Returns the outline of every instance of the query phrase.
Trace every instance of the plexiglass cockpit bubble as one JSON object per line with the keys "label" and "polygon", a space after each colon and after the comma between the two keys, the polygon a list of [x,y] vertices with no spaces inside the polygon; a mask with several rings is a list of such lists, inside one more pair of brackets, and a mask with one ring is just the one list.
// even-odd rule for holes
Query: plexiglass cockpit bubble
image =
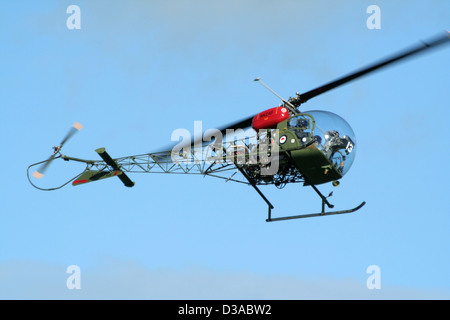
{"label": "plexiglass cockpit bubble", "polygon": [[307,111],[297,116],[292,117],[288,122],[288,126],[292,128],[297,126],[305,136],[298,138],[305,143],[309,143],[312,139],[317,146],[333,164],[342,176],[346,174],[353,163],[356,151],[356,137],[350,125],[341,117],[331,112],[314,110],[315,111]]}

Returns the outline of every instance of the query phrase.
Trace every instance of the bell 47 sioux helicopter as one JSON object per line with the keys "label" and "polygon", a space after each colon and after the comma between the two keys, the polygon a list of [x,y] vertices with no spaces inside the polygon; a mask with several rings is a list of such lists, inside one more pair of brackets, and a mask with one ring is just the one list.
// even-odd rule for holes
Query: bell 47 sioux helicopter
{"label": "bell 47 sioux helicopter", "polygon": [[[328,200],[332,193],[325,197],[316,186],[331,182],[335,186],[339,185],[339,180],[347,173],[354,159],[357,145],[355,136],[349,124],[338,115],[325,111],[300,111],[299,107],[312,98],[386,66],[424,51],[450,42],[450,32],[445,33],[427,41],[411,47],[324,85],[286,100],[279,96],[257,78],[255,79],[281,99],[282,104],[219,129],[207,130],[201,138],[184,139],[174,147],[167,151],[128,156],[114,159],[102,148],[95,150],[102,160],[87,160],[71,157],[61,153],[61,149],[67,140],[84,127],[76,121],[67,135],[58,146],[53,147],[54,152],[48,159],[31,165],[27,169],[28,179],[33,186],[41,190],[56,190],[71,182],[74,187],[90,182],[116,176],[128,187],[133,187],[134,183],[126,174],[135,172],[147,173],[198,174],[251,185],[268,205],[268,222],[348,213],[355,212],[365,205],[365,201],[352,209],[336,211],[325,211],[325,205],[330,209],[334,207]],[[262,185],[274,185],[280,189],[289,183],[302,183],[313,188],[322,201],[321,212],[315,213],[273,218],[270,213],[274,207],[258,187]],[[79,174],[59,187],[46,189],[35,186],[30,177],[30,168],[41,165],[31,176],[41,180],[49,164],[57,158],[84,163],[87,167]],[[242,128],[253,128],[244,132]],[[212,140],[214,136],[214,141],[209,144],[204,143]],[[231,135],[232,139],[222,139]]]}

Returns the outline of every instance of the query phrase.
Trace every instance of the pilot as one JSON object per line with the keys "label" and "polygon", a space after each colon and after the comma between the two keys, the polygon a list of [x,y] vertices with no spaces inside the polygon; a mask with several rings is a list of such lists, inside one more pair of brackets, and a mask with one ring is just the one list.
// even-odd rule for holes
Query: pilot
{"label": "pilot", "polygon": [[[345,156],[351,153],[354,147],[354,143],[350,137],[346,135],[340,137],[338,132],[334,130],[326,131],[324,137],[325,139],[325,143],[323,147],[323,151],[327,158],[331,160],[336,152],[339,152],[341,156],[343,161],[345,161]],[[341,149],[345,149],[345,154],[341,150]],[[344,165],[342,161],[341,167]]]}
{"label": "pilot", "polygon": [[346,145],[344,141],[339,137],[339,132],[338,132],[334,130],[330,130],[325,132],[324,139],[325,137],[325,143],[323,147],[323,150],[327,158],[331,159],[335,153],[341,149],[344,149]]}
{"label": "pilot", "polygon": [[310,140],[310,133],[304,131],[308,129],[309,123],[307,119],[301,118],[294,118],[289,121],[289,125],[294,133],[295,133],[299,140],[301,144],[307,144]]}

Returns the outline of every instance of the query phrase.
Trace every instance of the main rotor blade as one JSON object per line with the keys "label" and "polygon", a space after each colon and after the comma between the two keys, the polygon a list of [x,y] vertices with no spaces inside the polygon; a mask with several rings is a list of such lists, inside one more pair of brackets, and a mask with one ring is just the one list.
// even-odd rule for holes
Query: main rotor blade
{"label": "main rotor blade", "polygon": [[252,125],[252,121],[255,115],[250,117],[249,117],[233,123],[229,124],[218,129],[217,130],[221,132],[222,136],[225,136],[227,130],[231,130],[242,129],[249,127]]}
{"label": "main rotor blade", "polygon": [[435,37],[426,42],[424,41],[418,45],[413,46],[398,53],[381,60],[373,64],[349,74],[319,87],[299,95],[296,97],[291,99],[290,102],[297,106],[309,100],[310,99],[326,92],[344,84],[367,74],[383,67],[428,49],[436,47],[445,43],[450,43],[450,31]]}
{"label": "main rotor blade", "polygon": [[[187,142],[177,147],[180,149],[186,148],[190,145],[191,148],[198,144],[202,145],[202,140],[207,140],[219,132],[223,135],[221,136],[224,137],[226,133],[227,129],[230,130],[243,129],[248,127],[251,126],[254,116],[252,116],[241,120],[227,125],[220,128],[215,131],[210,135],[205,137],[203,132],[201,137],[192,137],[190,142],[191,143]],[[157,152],[173,150],[172,149],[178,144],[176,143],[171,146],[163,149],[158,150]]]}
{"label": "main rotor blade", "polygon": [[[197,144],[202,142],[205,139],[210,139],[215,133],[220,132],[223,138],[226,134],[228,129],[229,130],[243,129],[251,126],[254,116],[250,117],[246,118],[236,122],[229,124],[218,129],[215,132],[208,136],[204,136],[196,138],[194,136],[191,140],[191,147],[192,147]],[[181,147],[187,147],[187,145],[183,146]]]}

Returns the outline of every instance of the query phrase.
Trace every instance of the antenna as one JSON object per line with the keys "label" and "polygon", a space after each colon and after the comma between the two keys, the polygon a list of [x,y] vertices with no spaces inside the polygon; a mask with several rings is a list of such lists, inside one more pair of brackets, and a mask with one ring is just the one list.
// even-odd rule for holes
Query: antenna
{"label": "antenna", "polygon": [[298,113],[298,112],[293,104],[283,98],[274,91],[263,82],[260,79],[260,77],[258,77],[253,80],[257,82],[258,82],[271,92],[281,100],[285,103],[286,107],[293,113],[295,114]]}

